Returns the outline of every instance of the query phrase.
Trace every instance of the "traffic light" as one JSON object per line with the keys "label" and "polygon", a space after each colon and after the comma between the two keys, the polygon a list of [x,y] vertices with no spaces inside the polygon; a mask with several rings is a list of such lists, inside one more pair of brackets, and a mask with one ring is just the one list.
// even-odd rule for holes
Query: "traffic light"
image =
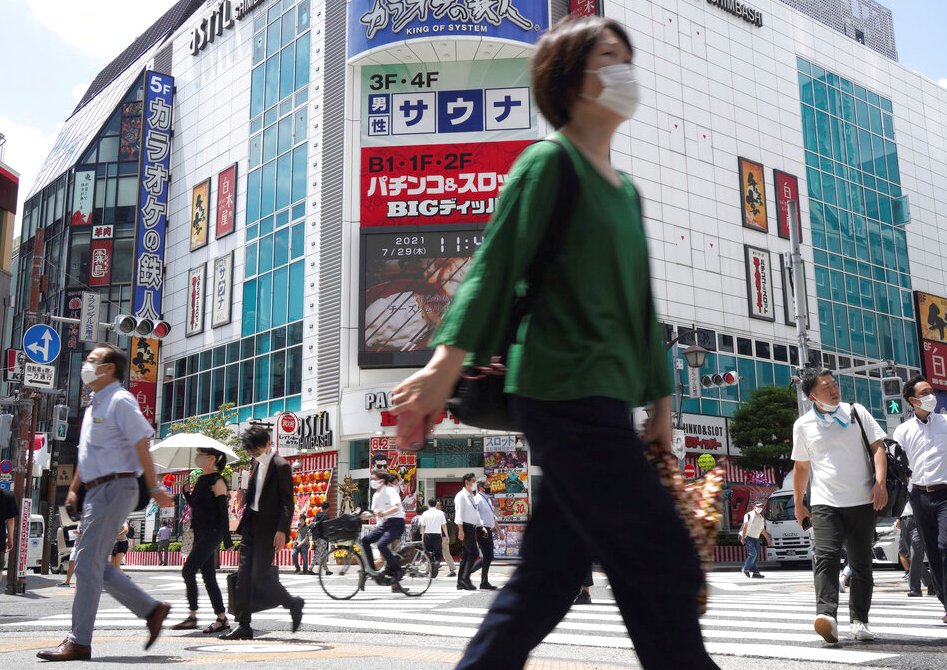
{"label": "traffic light", "polygon": [[52,440],[63,441],[66,439],[68,431],[69,405],[58,404],[53,407],[53,418],[51,424],[51,429],[50,434]]}
{"label": "traffic light", "polygon": [[903,382],[901,378],[896,376],[889,376],[881,378],[883,402],[885,414],[892,416],[899,416],[904,413],[905,405],[905,401],[903,397]]}
{"label": "traffic light", "polygon": [[139,318],[132,315],[120,314],[115,319],[112,325],[114,330],[121,335],[142,337],[147,338],[161,339],[169,335],[171,328],[168,322],[161,320],[157,320],[153,321],[149,319]]}
{"label": "traffic light", "polygon": [[711,375],[704,375],[701,380],[702,386],[706,388],[727,386],[731,386],[739,383],[740,378],[737,371],[729,371],[722,373],[718,373]]}

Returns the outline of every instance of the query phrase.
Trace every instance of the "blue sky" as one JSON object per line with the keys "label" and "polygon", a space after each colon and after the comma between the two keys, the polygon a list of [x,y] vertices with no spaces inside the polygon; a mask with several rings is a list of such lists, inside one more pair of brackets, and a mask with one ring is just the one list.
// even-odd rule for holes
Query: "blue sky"
{"label": "blue sky", "polygon": [[[0,130],[7,138],[2,161],[21,174],[20,207],[61,126],[96,74],[136,37],[173,4],[175,0],[0,0],[0,22],[5,28],[0,44],[0,113]],[[899,56],[902,63],[947,87],[947,3],[942,0],[882,0],[893,11]]]}

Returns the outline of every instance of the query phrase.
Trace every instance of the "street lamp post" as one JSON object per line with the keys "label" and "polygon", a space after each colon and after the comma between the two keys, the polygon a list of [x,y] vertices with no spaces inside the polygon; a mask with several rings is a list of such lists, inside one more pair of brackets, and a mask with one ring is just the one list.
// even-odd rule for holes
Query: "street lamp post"
{"label": "street lamp post", "polygon": [[[672,450],[679,461],[679,466],[683,472],[685,457],[683,439],[683,383],[675,379],[675,398],[674,437],[672,441]],[[708,351],[696,343],[689,346],[684,350],[683,355],[688,367],[693,370],[699,370],[704,364]],[[675,328],[675,336],[666,346],[673,351],[674,371],[676,377],[682,366],[678,367],[679,360],[676,345],[681,337],[698,332],[694,325],[689,329],[683,329],[679,331]]]}

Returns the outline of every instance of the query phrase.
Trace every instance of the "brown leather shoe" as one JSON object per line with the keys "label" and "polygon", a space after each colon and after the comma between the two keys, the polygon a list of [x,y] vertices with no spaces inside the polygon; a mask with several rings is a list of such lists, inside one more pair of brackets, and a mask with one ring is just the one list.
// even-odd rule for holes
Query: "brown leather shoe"
{"label": "brown leather shoe", "polygon": [[161,632],[162,625],[168,614],[171,608],[171,604],[164,602],[160,602],[146,619],[146,625],[149,632],[149,638],[145,644],[143,649],[148,650],[158,638]]}
{"label": "brown leather shoe", "polygon": [[91,657],[91,646],[78,645],[73,641],[67,638],[54,650],[45,650],[37,653],[38,658],[49,661],[60,661],[89,660]]}

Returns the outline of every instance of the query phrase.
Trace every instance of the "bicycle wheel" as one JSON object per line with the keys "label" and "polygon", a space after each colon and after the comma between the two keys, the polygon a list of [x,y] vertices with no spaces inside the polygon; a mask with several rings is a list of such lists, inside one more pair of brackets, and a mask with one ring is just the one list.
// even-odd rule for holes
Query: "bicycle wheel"
{"label": "bicycle wheel", "polygon": [[405,546],[400,552],[400,566],[403,574],[400,581],[404,594],[410,597],[418,597],[427,591],[433,579],[433,567],[429,557],[419,546]]}
{"label": "bicycle wheel", "polygon": [[362,571],[359,557],[350,547],[342,546],[336,546],[326,552],[320,563],[318,576],[321,587],[330,598],[338,600],[351,599],[359,590]]}

